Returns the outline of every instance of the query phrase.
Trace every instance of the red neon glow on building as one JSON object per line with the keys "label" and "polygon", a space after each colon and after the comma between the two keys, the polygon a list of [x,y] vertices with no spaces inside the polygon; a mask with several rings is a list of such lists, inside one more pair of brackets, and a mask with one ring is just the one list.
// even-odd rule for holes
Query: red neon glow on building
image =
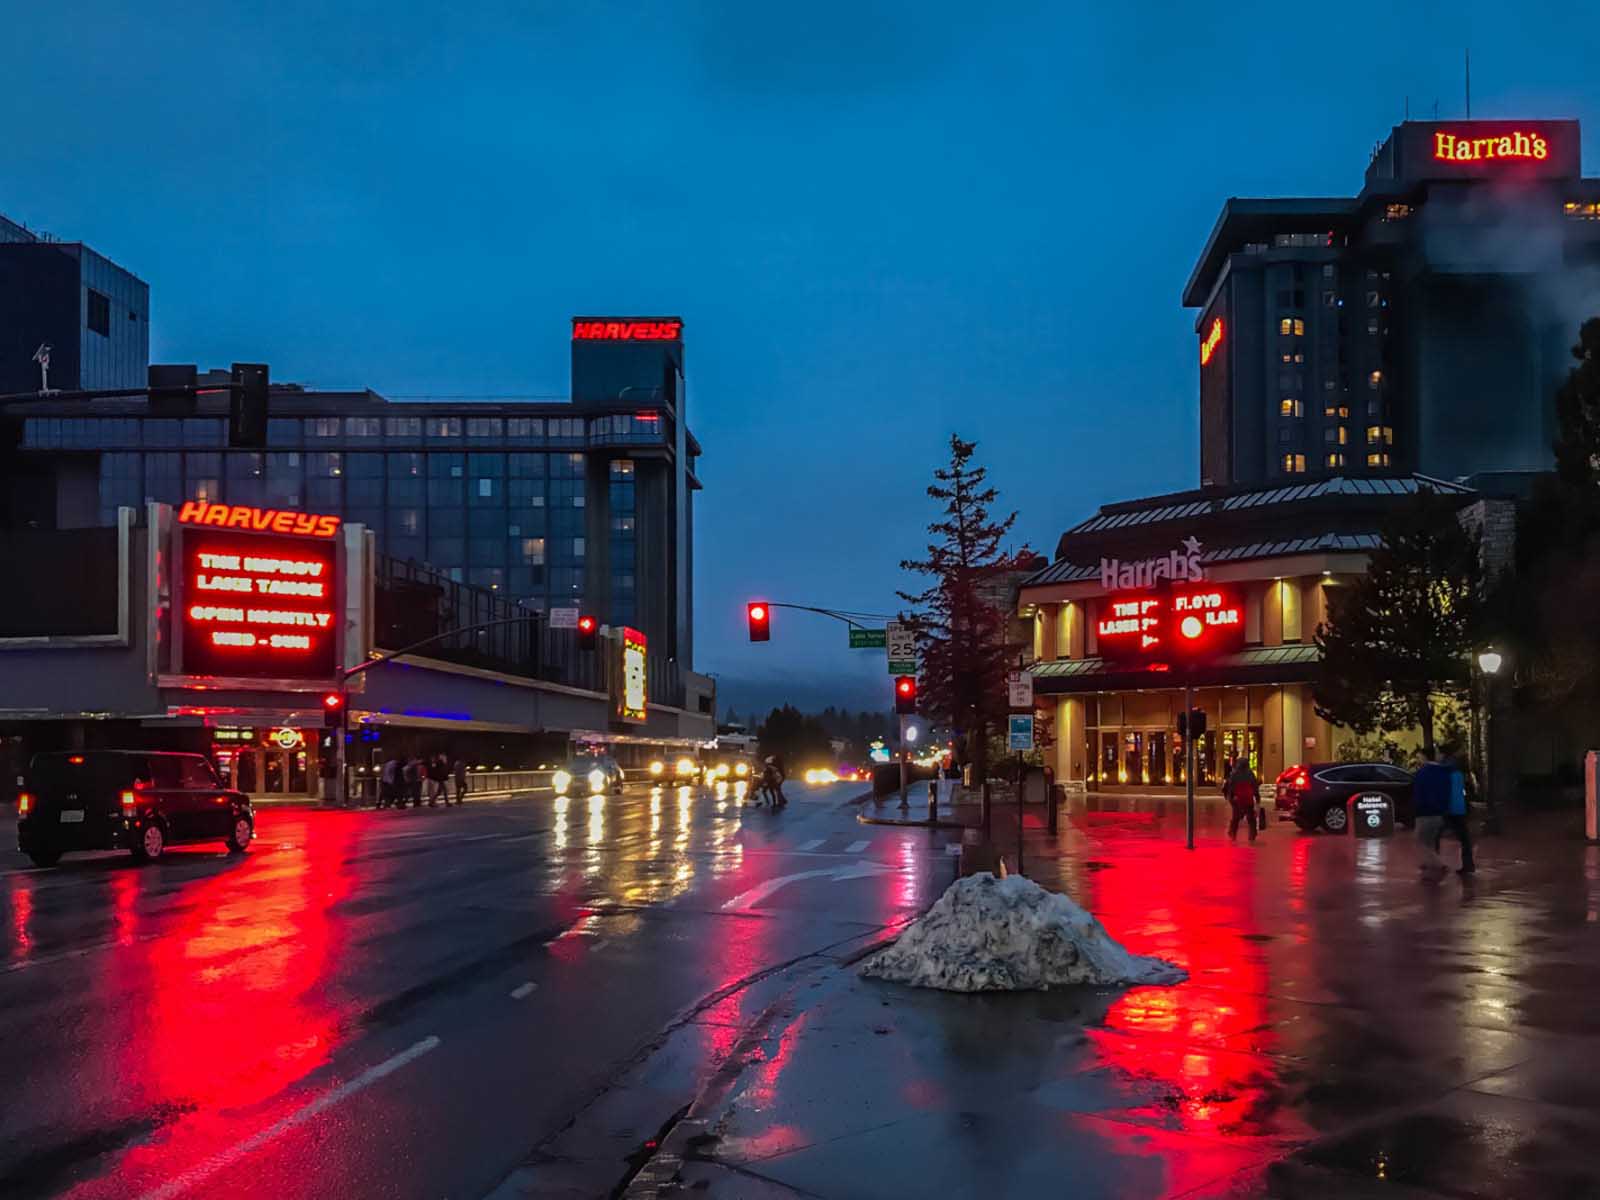
{"label": "red neon glow on building", "polygon": [[676,341],[681,339],[682,320],[674,319],[588,319],[574,318],[572,340],[635,341]]}
{"label": "red neon glow on building", "polygon": [[331,538],[337,534],[341,521],[340,516],[310,514],[289,510],[265,509],[250,506],[213,503],[201,500],[189,500],[182,505],[177,515],[179,524],[296,536]]}
{"label": "red neon glow on building", "polygon": [[315,535],[236,534],[197,529],[184,533],[179,584],[182,591],[182,670],[188,674],[213,674],[283,678],[329,678],[335,673],[338,599],[336,545]]}
{"label": "red neon glow on building", "polygon": [[1200,361],[1202,365],[1208,364],[1223,339],[1224,333],[1223,321],[1220,316],[1215,318],[1200,348]]}
{"label": "red neon glow on building", "polygon": [[1475,162],[1493,160],[1522,160],[1545,161],[1549,155],[1549,143],[1543,135],[1526,131],[1515,130],[1495,136],[1466,137],[1442,131],[1434,132],[1434,160],[1452,162]]}

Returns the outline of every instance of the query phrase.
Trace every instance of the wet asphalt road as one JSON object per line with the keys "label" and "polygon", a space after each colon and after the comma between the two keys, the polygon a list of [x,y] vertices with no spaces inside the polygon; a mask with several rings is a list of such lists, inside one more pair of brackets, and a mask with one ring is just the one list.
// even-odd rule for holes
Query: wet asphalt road
{"label": "wet asphalt road", "polygon": [[0,1197],[482,1196],[686,1014],[775,967],[867,936],[917,912],[954,877],[943,834],[857,826],[849,801],[859,785],[793,789],[795,803],[778,815],[708,790],[629,791],[624,797],[559,799],[547,794],[442,811],[328,812],[294,808],[262,809],[252,852],[233,858],[210,847],[179,848],[155,866],[137,867],[122,856],[71,857],[53,871],[33,871],[15,851],[9,822],[0,870],[0,1081]]}

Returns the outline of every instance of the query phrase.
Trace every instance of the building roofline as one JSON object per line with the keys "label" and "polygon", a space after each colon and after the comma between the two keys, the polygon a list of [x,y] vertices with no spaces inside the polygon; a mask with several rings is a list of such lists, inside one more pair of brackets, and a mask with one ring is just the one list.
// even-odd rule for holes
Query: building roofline
{"label": "building roofline", "polygon": [[1219,273],[1223,262],[1232,251],[1229,230],[1249,222],[1264,226],[1269,218],[1281,226],[1305,223],[1305,229],[1281,228],[1272,231],[1294,232],[1315,231],[1314,220],[1346,221],[1354,212],[1358,203],[1356,197],[1297,197],[1263,198],[1231,197],[1225,201],[1183,290],[1182,301],[1184,307],[1201,307],[1210,289],[1209,280]]}

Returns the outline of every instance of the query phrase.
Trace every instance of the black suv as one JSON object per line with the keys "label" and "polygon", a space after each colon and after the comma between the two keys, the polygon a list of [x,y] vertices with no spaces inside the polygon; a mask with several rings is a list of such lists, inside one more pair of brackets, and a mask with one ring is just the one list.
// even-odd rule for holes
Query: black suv
{"label": "black suv", "polygon": [[53,866],[65,851],[125,848],[140,862],[160,858],[168,845],[218,840],[236,853],[246,850],[253,836],[253,811],[246,795],[222,786],[209,760],[198,754],[135,751],[89,750],[77,753],[43,753],[33,756],[19,791],[18,847],[40,867]]}
{"label": "black suv", "polygon": [[1276,807],[1281,819],[1292,819],[1304,830],[1322,829],[1331,833],[1344,834],[1349,828],[1349,804],[1356,797],[1370,793],[1382,793],[1393,802],[1396,824],[1411,825],[1414,821],[1411,773],[1387,763],[1333,763],[1297,764],[1280,774],[1276,782]]}

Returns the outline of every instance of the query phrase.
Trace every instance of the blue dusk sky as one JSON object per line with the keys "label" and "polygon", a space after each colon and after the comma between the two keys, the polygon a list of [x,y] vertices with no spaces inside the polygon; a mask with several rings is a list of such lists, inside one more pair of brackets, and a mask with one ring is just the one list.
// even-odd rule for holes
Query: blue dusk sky
{"label": "blue dusk sky", "polygon": [[888,612],[932,512],[923,489],[953,430],[976,440],[1023,540],[1048,553],[1062,529],[1102,502],[1195,485],[1198,471],[1195,313],[1179,306],[1180,290],[1227,196],[1354,194],[1372,148],[1402,116],[1463,115],[1462,49],[1471,46],[1474,117],[1579,117],[1588,172],[1596,174],[1598,23],[1571,3],[1113,5],[881,3],[307,3],[13,3],[1,52],[8,135],[0,214],[93,246],[151,283],[156,361],[269,361],[275,379],[411,395],[565,396],[571,314],[670,313],[684,316],[691,425],[705,448],[697,513],[697,665],[726,677],[734,700],[772,677],[805,702],[888,703],[881,657],[847,650],[842,626],[780,611],[772,644],[745,644],[742,606],[750,596]]}

